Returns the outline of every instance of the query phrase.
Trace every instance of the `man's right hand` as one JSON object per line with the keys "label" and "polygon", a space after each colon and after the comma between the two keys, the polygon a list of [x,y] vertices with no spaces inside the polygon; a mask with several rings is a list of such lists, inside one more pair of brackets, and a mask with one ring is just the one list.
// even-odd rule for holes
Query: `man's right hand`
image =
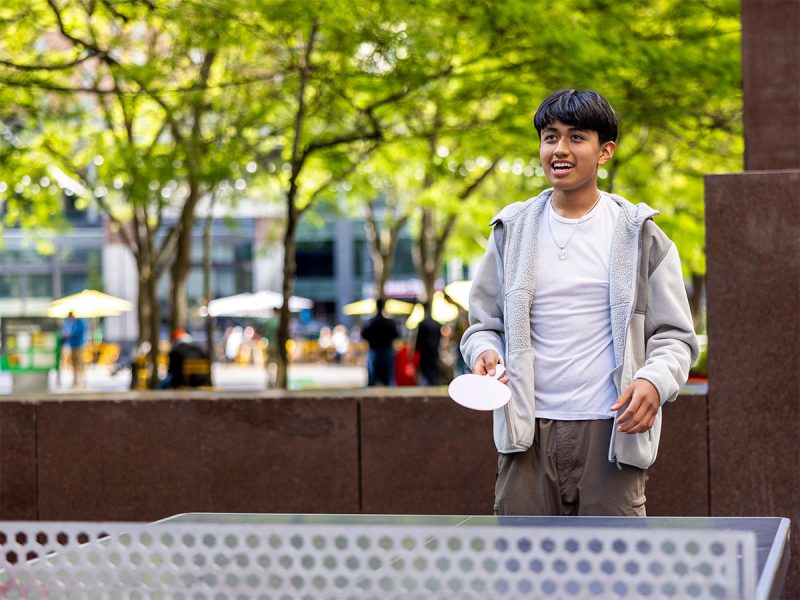
{"label": "man's right hand", "polygon": [[[500,357],[496,351],[492,350],[486,350],[478,358],[473,368],[472,373],[479,375],[484,375],[495,376],[495,368],[500,361]],[[507,372],[498,380],[502,383],[507,384],[509,380]]]}

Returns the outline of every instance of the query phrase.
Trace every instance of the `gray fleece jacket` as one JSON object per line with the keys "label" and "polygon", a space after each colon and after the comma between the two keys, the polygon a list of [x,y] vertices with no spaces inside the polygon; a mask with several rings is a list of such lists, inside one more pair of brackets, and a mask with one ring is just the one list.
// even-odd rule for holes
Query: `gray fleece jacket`
{"label": "gray fleece jacket", "polygon": [[[610,268],[609,295],[615,367],[610,374],[619,395],[635,379],[647,379],[657,388],[662,403],[675,400],[698,353],[698,342],[695,335],[676,247],[652,220],[658,212],[643,204],[634,205],[620,196],[609,194],[621,208],[615,228]],[[537,242],[539,223],[552,193],[550,189],[527,201],[508,205],[492,221],[494,230],[485,255],[474,279],[470,295],[470,324],[461,341],[461,350],[467,363],[472,367],[482,352],[492,348],[497,351],[508,371],[511,399],[507,405],[494,411],[494,440],[499,453],[525,452],[533,442],[536,409],[531,324],[531,309],[536,288]],[[655,462],[660,436],[662,412],[660,408],[651,431],[638,434],[618,434],[613,427],[608,456],[608,461],[647,468]]]}

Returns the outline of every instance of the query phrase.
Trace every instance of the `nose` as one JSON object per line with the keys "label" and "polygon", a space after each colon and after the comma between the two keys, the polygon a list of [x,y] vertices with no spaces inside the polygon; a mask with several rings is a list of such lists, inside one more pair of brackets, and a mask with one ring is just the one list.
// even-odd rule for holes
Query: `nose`
{"label": "nose", "polygon": [[563,138],[559,138],[558,142],[554,150],[554,154],[557,156],[565,156],[569,154],[568,141],[566,138],[562,137]]}

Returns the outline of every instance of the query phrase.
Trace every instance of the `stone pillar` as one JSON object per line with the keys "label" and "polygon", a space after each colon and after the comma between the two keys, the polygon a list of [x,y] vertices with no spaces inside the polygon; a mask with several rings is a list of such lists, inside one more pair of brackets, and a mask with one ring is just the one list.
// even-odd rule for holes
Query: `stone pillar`
{"label": "stone pillar", "polygon": [[800,169],[800,0],[741,0],[742,35],[742,64],[744,93],[745,171],[759,170]]}
{"label": "stone pillar", "polygon": [[741,0],[745,146],[746,173],[706,176],[706,228],[709,355],[709,409],[710,515],[782,516],[792,518],[791,561],[782,597],[800,598],[800,440],[800,2],[796,0]]}
{"label": "stone pillar", "polygon": [[792,561],[785,591],[787,599],[800,597],[800,543],[800,422],[800,170],[710,176],[706,178],[707,262],[709,354],[709,411],[711,515],[716,516],[779,516],[792,518]]}

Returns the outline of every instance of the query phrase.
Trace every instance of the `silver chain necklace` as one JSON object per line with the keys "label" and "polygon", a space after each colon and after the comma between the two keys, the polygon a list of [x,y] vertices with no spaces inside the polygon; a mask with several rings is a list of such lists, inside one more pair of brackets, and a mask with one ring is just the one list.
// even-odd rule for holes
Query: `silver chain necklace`
{"label": "silver chain necklace", "polygon": [[563,245],[559,244],[552,230],[551,224],[552,216],[550,212],[555,212],[555,210],[552,206],[552,198],[550,202],[550,211],[548,211],[548,217],[547,222],[550,235],[553,241],[559,249],[559,259],[563,261],[567,259],[567,247],[579,226],[584,220],[588,214],[592,212],[592,211],[599,202],[602,196],[601,192],[597,199],[589,210],[584,213],[573,227],[572,231],[566,241]]}

